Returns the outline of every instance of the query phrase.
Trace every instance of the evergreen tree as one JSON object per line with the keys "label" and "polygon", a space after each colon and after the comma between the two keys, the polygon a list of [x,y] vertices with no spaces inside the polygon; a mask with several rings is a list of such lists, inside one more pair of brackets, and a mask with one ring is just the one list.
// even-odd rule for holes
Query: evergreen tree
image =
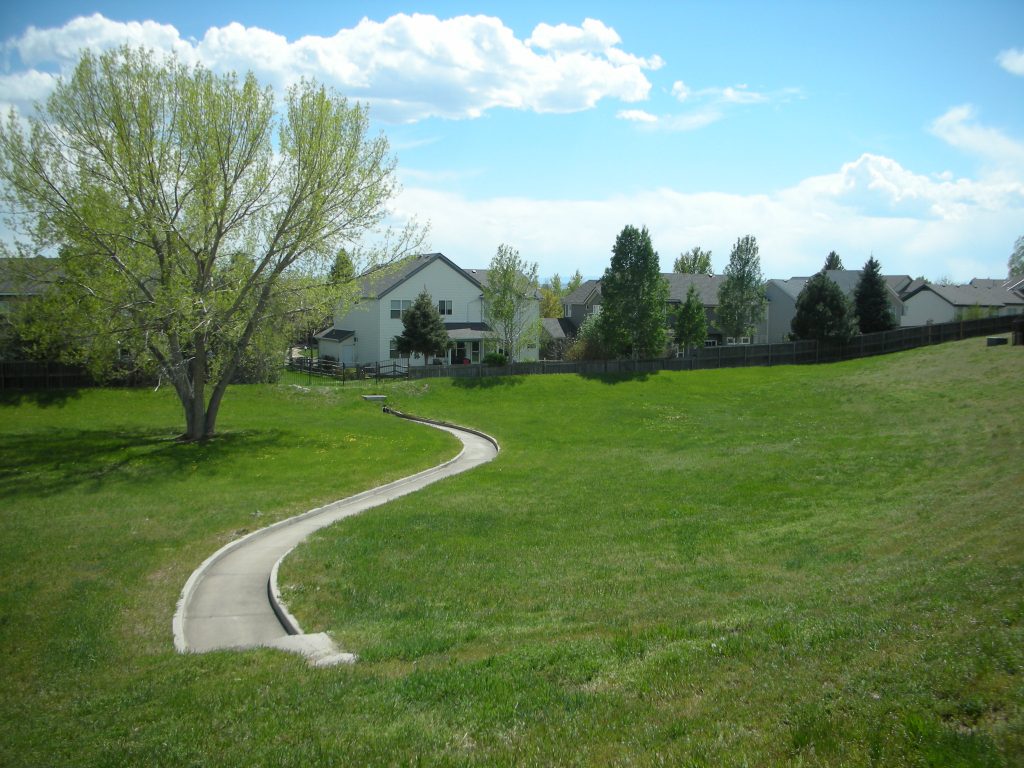
{"label": "evergreen tree", "polygon": [[869,333],[890,330],[896,325],[889,302],[889,293],[887,285],[881,274],[879,262],[872,256],[865,265],[855,290],[854,298],[855,310],[860,333]]}
{"label": "evergreen tree", "polygon": [[418,296],[408,311],[403,314],[402,320],[404,329],[402,334],[395,338],[398,353],[407,357],[415,353],[423,354],[426,359],[433,355],[443,355],[452,344],[441,316],[430,294],[424,289]]}
{"label": "evergreen tree", "polygon": [[674,261],[673,271],[677,273],[688,274],[701,274],[708,275],[712,274],[711,251],[704,251],[699,246],[695,246],[691,251],[681,253],[679,257]]}
{"label": "evergreen tree", "polygon": [[602,336],[607,350],[614,355],[631,355],[634,359],[663,355],[666,341],[666,304],[668,297],[668,284],[661,275],[658,256],[654,250],[647,228],[638,229],[628,224],[616,238],[609,267],[605,270],[601,285],[603,300],[601,315]]}
{"label": "evergreen tree", "polygon": [[725,334],[732,337],[753,336],[757,325],[762,320],[766,303],[763,277],[761,272],[756,238],[750,235],[737,239],[730,256],[730,261],[725,271],[725,279],[719,291],[718,324]]}
{"label": "evergreen tree", "polygon": [[857,329],[852,306],[838,285],[823,272],[819,272],[809,279],[799,294],[796,304],[796,314],[791,323],[793,335],[799,339],[815,339],[820,342],[835,344],[845,344],[856,334]]}
{"label": "evergreen tree", "polygon": [[839,255],[833,250],[827,256],[823,269],[824,271],[837,270],[843,270],[844,268],[842,261]]}
{"label": "evergreen tree", "polygon": [[679,311],[676,324],[676,339],[678,343],[686,348],[702,345],[707,337],[707,322],[705,310],[696,287],[691,284],[688,290],[686,299]]}

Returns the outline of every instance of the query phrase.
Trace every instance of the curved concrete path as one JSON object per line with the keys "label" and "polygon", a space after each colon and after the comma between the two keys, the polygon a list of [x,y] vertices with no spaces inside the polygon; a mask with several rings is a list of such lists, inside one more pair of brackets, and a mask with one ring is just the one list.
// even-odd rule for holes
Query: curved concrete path
{"label": "curved concrete path", "polygon": [[277,586],[277,568],[281,560],[297,545],[312,533],[337,521],[413,492],[439,480],[468,470],[493,459],[498,453],[498,443],[486,435],[452,425],[414,418],[392,411],[396,415],[449,432],[463,442],[463,449],[454,459],[419,473],[307,512],[256,531],[223,547],[206,560],[190,577],[183,589],[173,621],[175,647],[180,652],[205,652],[214,650],[272,647],[303,654],[315,665],[320,666],[353,661],[355,656],[340,651],[325,633],[306,635],[281,602]]}

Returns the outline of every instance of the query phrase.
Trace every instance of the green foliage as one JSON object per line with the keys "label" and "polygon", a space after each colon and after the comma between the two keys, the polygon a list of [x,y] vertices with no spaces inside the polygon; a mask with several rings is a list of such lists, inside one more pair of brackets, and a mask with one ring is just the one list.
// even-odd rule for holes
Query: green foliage
{"label": "green foliage", "polygon": [[539,337],[538,298],[538,267],[536,263],[529,263],[522,259],[518,250],[502,243],[498,248],[488,267],[487,283],[484,287],[484,317],[494,334],[494,341],[514,363],[525,350],[536,345]]}
{"label": "green foliage", "polygon": [[826,258],[825,263],[823,267],[823,271],[843,270],[844,268],[842,261],[838,253],[834,251],[831,251]]}
{"label": "green foliage", "polygon": [[796,313],[791,323],[793,334],[797,339],[814,339],[822,343],[837,344],[847,344],[858,331],[852,305],[837,284],[822,271],[810,278],[801,291],[796,302]]}
{"label": "green foliage", "polygon": [[895,321],[889,302],[889,291],[881,272],[880,263],[872,256],[865,264],[854,294],[854,306],[860,333],[870,333],[889,330],[895,327]]}
{"label": "green foliage", "polygon": [[1024,277],[1024,236],[1020,236],[1016,240],[1007,264],[1008,270],[1008,277],[1012,278],[1017,277]]}
{"label": "green foliage", "polygon": [[713,273],[711,260],[712,252],[702,250],[699,246],[695,246],[688,252],[683,252],[675,261],[673,267],[673,271],[677,273],[709,275]]}
{"label": "green foliage", "polygon": [[0,175],[5,203],[22,215],[21,245],[36,253],[59,252],[62,279],[42,302],[31,330],[41,339],[63,337],[62,354],[101,373],[125,355],[174,386],[186,418],[185,438],[201,440],[214,432],[221,399],[262,328],[322,322],[340,298],[328,275],[344,248],[352,261],[367,265],[389,261],[420,247],[422,235],[409,227],[385,250],[360,250],[357,238],[381,225],[395,187],[394,166],[384,137],[370,138],[367,110],[306,79],[291,87],[276,114],[274,94],[252,76],[217,75],[199,65],[190,68],[173,57],[160,60],[147,50],[122,48],[97,55],[86,50],[69,79],[60,80],[46,104],[23,125],[13,113],[0,131]]}
{"label": "green foliage", "polygon": [[609,267],[605,271],[601,282],[602,304],[600,323],[604,347],[612,356],[628,355],[634,358],[662,356],[665,348],[666,303],[668,298],[668,284],[661,275],[658,257],[646,227],[639,229],[627,224],[616,238]]}
{"label": "green foliage", "polygon": [[725,270],[725,279],[719,291],[719,304],[717,312],[717,324],[728,337],[753,336],[756,328],[763,318],[766,305],[764,282],[760,267],[758,244],[755,237],[748,235],[738,239],[731,252],[729,264]]}
{"label": "green foliage", "polygon": [[686,348],[702,346],[707,337],[707,321],[705,309],[695,286],[691,284],[688,290],[686,300],[682,305],[677,316],[676,327],[676,342]]}
{"label": "green foliage", "polygon": [[601,316],[597,314],[590,314],[585,319],[571,345],[565,354],[565,359],[574,361],[607,359],[611,356],[604,344],[601,322]]}
{"label": "green foliage", "polygon": [[508,364],[508,360],[507,356],[498,352],[488,352],[484,357],[483,364],[489,366],[504,366]]}
{"label": "green foliage", "polygon": [[419,352],[426,358],[434,355],[441,356],[451,347],[451,341],[443,321],[431,296],[424,287],[409,309],[402,315],[403,333],[395,338],[397,352],[406,357]]}
{"label": "green foliage", "polygon": [[582,284],[583,279],[581,273],[577,270],[567,284],[563,286],[561,276],[556,271],[549,280],[540,286],[541,304],[541,318],[557,318],[562,317],[564,312],[562,300]]}

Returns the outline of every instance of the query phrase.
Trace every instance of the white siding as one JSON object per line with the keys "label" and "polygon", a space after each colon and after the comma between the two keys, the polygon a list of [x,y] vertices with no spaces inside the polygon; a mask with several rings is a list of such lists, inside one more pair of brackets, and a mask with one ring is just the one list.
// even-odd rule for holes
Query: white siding
{"label": "white siding", "polygon": [[904,302],[904,312],[900,324],[904,326],[918,326],[930,323],[941,323],[953,321],[955,317],[955,308],[948,302],[930,290],[924,288]]}

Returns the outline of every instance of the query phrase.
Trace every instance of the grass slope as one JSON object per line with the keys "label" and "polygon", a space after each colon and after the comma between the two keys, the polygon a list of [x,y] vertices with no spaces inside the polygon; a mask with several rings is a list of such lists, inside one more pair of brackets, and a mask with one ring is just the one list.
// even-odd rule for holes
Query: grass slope
{"label": "grass slope", "polygon": [[169,625],[177,593],[192,567],[235,532],[311,505],[333,486],[362,487],[374,472],[393,476],[452,450],[434,431],[382,419],[348,392],[240,387],[223,413],[228,437],[209,446],[177,446],[162,439],[177,423],[172,402],[142,392],[89,392],[57,409],[8,402],[0,429],[0,563],[0,654],[3,658],[0,763],[52,765],[663,764],[698,765],[1013,765],[1024,759],[1024,551],[1020,349],[986,349],[976,340],[836,366],[695,372],[621,380],[556,376],[391,386],[391,395],[405,410],[469,424],[493,433],[504,445],[498,461],[320,533],[285,562],[282,577],[292,607],[309,631],[327,629],[362,661],[354,667],[312,671],[298,658],[270,651],[179,657],[172,652]]}

